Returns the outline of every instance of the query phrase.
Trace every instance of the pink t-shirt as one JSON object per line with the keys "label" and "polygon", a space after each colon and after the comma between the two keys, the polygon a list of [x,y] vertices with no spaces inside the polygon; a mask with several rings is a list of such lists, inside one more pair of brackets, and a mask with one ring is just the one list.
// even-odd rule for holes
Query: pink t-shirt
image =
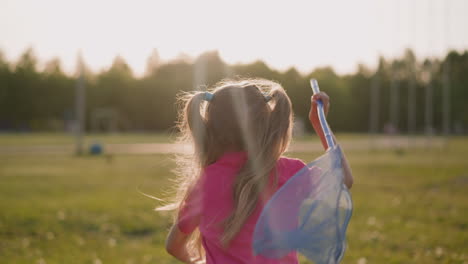
{"label": "pink t-shirt", "polygon": [[[184,233],[188,234],[194,231],[198,227],[202,236],[202,241],[206,254],[206,263],[223,263],[221,264],[240,263],[259,264],[298,263],[296,252],[291,253],[283,258],[278,260],[270,259],[259,256],[254,256],[252,248],[252,238],[256,223],[259,217],[265,203],[260,202],[245,223],[242,229],[232,241],[227,249],[223,248],[220,241],[223,231],[221,224],[229,215],[233,209],[232,186],[237,173],[247,160],[247,156],[245,152],[230,152],[225,154],[214,163],[206,167],[202,176],[183,204],[178,217],[178,227]],[[277,161],[278,179],[278,188],[282,186],[288,179],[305,166],[301,160],[282,157]]]}

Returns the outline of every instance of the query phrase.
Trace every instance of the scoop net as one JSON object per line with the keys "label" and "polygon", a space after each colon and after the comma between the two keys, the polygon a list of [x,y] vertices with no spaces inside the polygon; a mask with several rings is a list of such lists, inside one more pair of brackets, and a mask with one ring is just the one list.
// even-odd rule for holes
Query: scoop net
{"label": "scoop net", "polygon": [[[319,117],[329,147],[325,154],[303,168],[287,181],[273,196],[265,206],[256,225],[253,237],[253,250],[255,255],[261,255],[267,258],[280,259],[293,251],[297,251],[316,264],[322,264],[339,263],[344,255],[346,244],[346,230],[352,214],[352,202],[350,194],[343,182],[344,175],[341,162],[343,153],[339,145],[335,145],[332,139],[330,130],[323,114],[323,107],[320,101],[319,106]],[[316,81],[312,80],[312,86],[316,85]],[[314,92],[319,91],[317,86]]]}

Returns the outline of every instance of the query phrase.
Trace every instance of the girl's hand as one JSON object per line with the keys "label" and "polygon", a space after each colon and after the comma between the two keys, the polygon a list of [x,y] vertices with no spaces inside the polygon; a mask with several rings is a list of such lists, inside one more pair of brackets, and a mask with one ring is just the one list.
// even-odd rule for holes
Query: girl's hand
{"label": "girl's hand", "polygon": [[321,130],[320,122],[318,117],[317,106],[317,101],[320,100],[322,101],[325,115],[326,116],[328,115],[330,104],[329,96],[324,92],[319,92],[321,93],[316,94],[311,97],[311,106],[309,114],[309,119],[314,129],[317,131],[317,129]]}
{"label": "girl's hand", "polygon": [[328,148],[324,134],[321,127],[318,115],[317,106],[317,100],[321,100],[323,105],[324,111],[325,116],[327,116],[329,111],[330,103],[329,97],[326,93],[322,92],[321,92],[317,94],[316,94],[311,97],[311,106],[309,114],[309,119],[313,127],[317,134],[320,138],[323,146],[325,150]]}

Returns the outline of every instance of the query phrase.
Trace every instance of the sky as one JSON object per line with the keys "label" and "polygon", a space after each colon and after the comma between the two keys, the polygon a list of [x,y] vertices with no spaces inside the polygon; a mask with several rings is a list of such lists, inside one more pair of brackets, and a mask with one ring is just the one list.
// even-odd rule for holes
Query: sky
{"label": "sky", "polygon": [[77,55],[80,51],[87,65],[95,72],[109,67],[116,56],[120,55],[127,61],[137,76],[144,73],[148,57],[156,49],[163,61],[168,61],[184,54],[195,57],[206,51],[217,50],[226,63],[249,63],[261,59],[274,69],[285,70],[293,66],[303,73],[307,73],[318,67],[331,66],[339,73],[353,73],[359,63],[374,67],[380,55],[391,58],[401,56],[406,48],[412,48],[418,57],[443,56],[448,49],[465,50],[468,46],[468,0],[329,0],[325,1],[310,0],[306,1],[290,0],[286,1],[240,0],[231,1],[215,0],[184,1],[180,0],[134,0],[130,1],[82,0],[78,1],[62,0],[0,0],[0,50],[9,61],[16,61],[27,47],[33,47],[42,64],[55,57],[60,58],[65,71],[71,73],[76,67]]}

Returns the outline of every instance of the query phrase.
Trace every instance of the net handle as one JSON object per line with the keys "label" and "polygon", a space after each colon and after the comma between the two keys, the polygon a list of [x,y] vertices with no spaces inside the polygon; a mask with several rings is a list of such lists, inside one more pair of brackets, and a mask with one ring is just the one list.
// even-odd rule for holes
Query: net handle
{"label": "net handle", "polygon": [[[335,143],[333,139],[332,133],[326,120],[325,113],[324,114],[323,104],[321,100],[317,100],[317,107],[318,115],[321,127],[325,137],[326,141],[328,147],[327,150],[334,147]],[[312,89],[314,95],[319,93],[320,89],[318,83],[316,79],[311,79],[310,82]]]}

